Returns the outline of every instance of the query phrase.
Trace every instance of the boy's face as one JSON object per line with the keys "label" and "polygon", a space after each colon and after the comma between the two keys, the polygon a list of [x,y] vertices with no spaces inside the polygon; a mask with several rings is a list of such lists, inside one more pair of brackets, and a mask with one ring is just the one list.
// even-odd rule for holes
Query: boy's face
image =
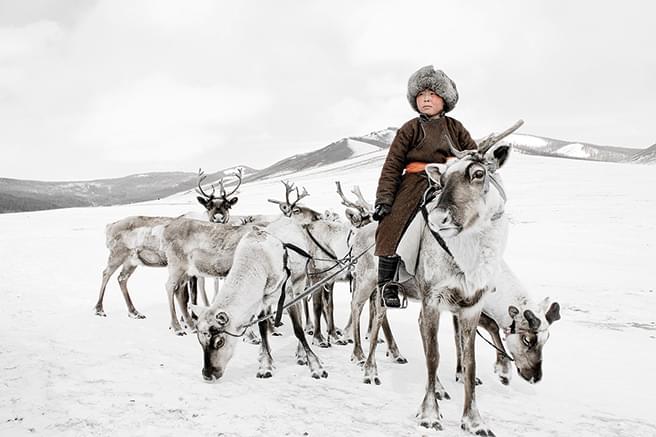
{"label": "boy's face", "polygon": [[429,89],[426,89],[418,94],[416,98],[416,103],[418,108],[420,112],[430,117],[434,116],[442,112],[444,107],[444,102],[442,98],[433,91]]}

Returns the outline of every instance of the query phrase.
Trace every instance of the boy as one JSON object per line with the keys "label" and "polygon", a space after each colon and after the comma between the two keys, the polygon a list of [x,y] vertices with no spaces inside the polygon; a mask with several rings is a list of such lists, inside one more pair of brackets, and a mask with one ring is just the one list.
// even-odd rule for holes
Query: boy
{"label": "boy", "polygon": [[459,150],[476,149],[477,145],[460,122],[444,115],[454,108],[458,100],[458,94],[455,84],[444,72],[430,65],[421,68],[412,75],[408,82],[407,98],[410,104],[420,115],[407,122],[399,129],[389,150],[379,178],[373,218],[379,222],[376,232],[376,244],[375,255],[379,257],[378,278],[377,285],[382,294],[383,304],[389,308],[398,308],[402,305],[399,296],[399,284],[393,281],[398,266],[399,258],[395,252],[405,230],[418,211],[422,197],[428,186],[428,181],[423,170],[426,163],[443,163],[452,155],[446,135]]}

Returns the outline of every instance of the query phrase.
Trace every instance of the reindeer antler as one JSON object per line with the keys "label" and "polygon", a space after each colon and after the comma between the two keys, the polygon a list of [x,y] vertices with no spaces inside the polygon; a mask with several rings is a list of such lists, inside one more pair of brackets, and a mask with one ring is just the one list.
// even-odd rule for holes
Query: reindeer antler
{"label": "reindeer antler", "polygon": [[353,202],[346,198],[342,191],[340,182],[336,181],[338,195],[342,198],[342,204],[347,207],[356,208],[362,214],[370,214],[372,210],[371,206],[367,202],[361,192],[359,187],[357,185],[352,189],[352,193],[355,194],[358,200],[357,202]]}
{"label": "reindeer antler", "polygon": [[[291,215],[299,201],[303,198],[309,196],[309,194],[304,186],[302,194],[298,188],[294,186],[294,184],[288,181],[280,181],[284,184],[286,192],[285,193],[285,202],[272,199],[267,200],[272,203],[278,204],[283,213],[287,216]],[[296,193],[296,199],[292,202],[290,199],[290,195],[295,191]]]}
{"label": "reindeer antler", "polygon": [[[514,132],[523,125],[524,121],[520,119],[512,126],[499,134],[490,134],[482,140],[478,145],[478,153],[484,155],[493,146],[501,140]],[[460,151],[454,145],[449,135],[445,134],[446,139],[449,145],[450,151],[456,158],[460,159],[474,152],[469,150]]]}
{"label": "reindeer antler", "polygon": [[243,167],[238,167],[233,175],[237,177],[237,183],[233,190],[229,193],[226,193],[224,182],[224,178],[221,178],[220,182],[220,187],[221,197],[225,200],[236,192],[242,183],[243,171]]}
{"label": "reindeer antler", "polygon": [[368,212],[372,213],[373,211],[373,206],[368,202],[366,200],[362,194],[358,185],[355,185],[353,189],[352,188],[352,193],[355,194],[358,199],[358,203],[362,205]]}
{"label": "reindeer antler", "polygon": [[481,142],[478,146],[479,152],[483,155],[493,146],[506,137],[514,132],[525,123],[520,119],[513,125],[509,128],[499,134],[491,134],[483,140]]}
{"label": "reindeer antler", "polygon": [[198,180],[197,184],[198,188],[196,189],[197,193],[203,196],[208,199],[210,199],[214,198],[214,187],[212,184],[212,191],[211,195],[209,195],[203,191],[201,184],[207,177],[200,167],[199,169],[198,176]]}

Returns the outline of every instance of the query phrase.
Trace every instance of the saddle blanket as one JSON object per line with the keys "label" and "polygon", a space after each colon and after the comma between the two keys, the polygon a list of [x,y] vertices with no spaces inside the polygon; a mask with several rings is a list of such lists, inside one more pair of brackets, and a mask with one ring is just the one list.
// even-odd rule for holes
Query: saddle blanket
{"label": "saddle blanket", "polygon": [[397,253],[401,258],[402,263],[399,263],[398,277],[398,281],[402,283],[409,279],[414,277],[417,265],[418,257],[422,235],[427,225],[422,214],[418,212],[406,230],[401,239],[397,248]]}

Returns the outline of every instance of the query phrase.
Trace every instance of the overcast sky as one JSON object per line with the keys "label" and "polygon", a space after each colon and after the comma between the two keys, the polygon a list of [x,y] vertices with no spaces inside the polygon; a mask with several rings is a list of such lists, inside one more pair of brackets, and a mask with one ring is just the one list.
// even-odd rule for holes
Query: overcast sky
{"label": "overcast sky", "polygon": [[521,117],[526,123],[520,132],[599,144],[644,148],[656,143],[656,6],[650,1],[403,1],[236,1],[0,0],[0,177],[47,180],[79,180],[121,176],[148,171],[195,171],[200,167],[212,171],[239,164],[262,168],[290,155],[317,149],[342,138],[400,125],[414,116],[405,96],[408,76],[428,63],[444,70],[457,84],[461,99],[450,115],[462,121],[475,138],[504,129]]}

